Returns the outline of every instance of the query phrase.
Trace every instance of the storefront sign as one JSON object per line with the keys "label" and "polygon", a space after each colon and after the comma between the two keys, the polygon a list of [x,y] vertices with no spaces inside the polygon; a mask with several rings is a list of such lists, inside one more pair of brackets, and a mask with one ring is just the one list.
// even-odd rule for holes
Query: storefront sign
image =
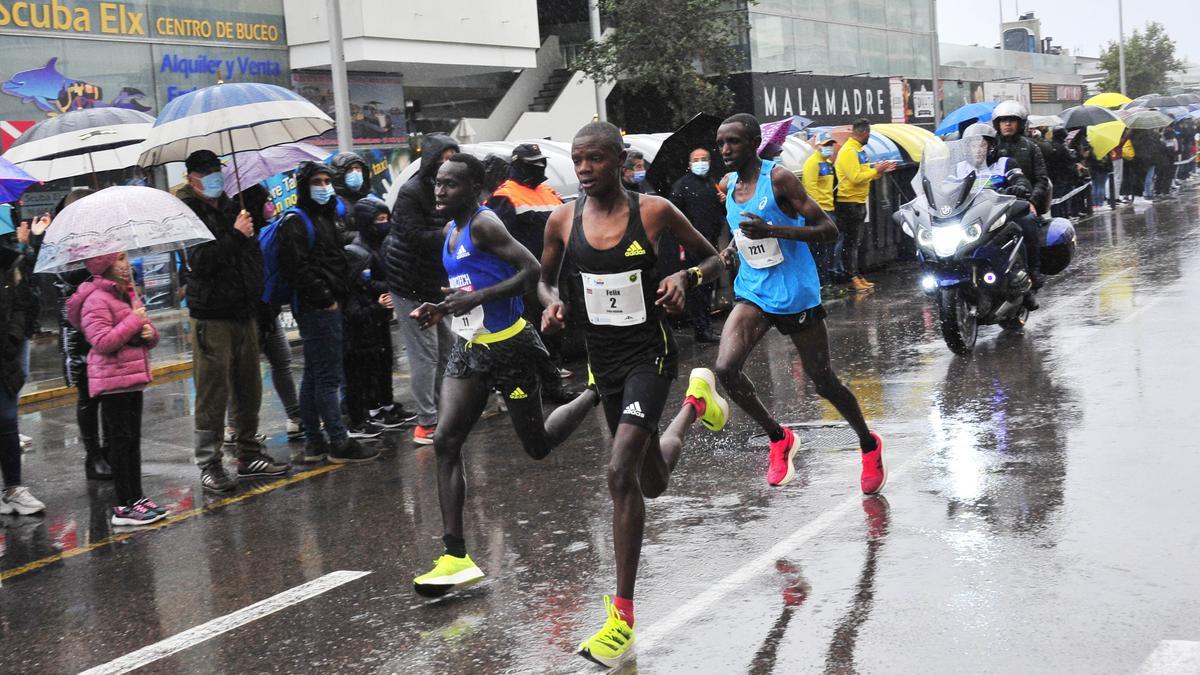
{"label": "storefront sign", "polygon": [[933,123],[935,99],[931,81],[924,80],[904,79],[905,111],[906,123]]}
{"label": "storefront sign", "polygon": [[1074,102],[1083,100],[1083,89],[1082,85],[1057,85],[1056,90],[1057,100],[1064,102]]}
{"label": "storefront sign", "polygon": [[198,3],[173,2],[72,0],[22,1],[0,0],[0,31],[57,35],[67,37],[87,35],[121,38],[139,38],[164,41],[225,42],[285,46],[282,17],[279,12],[256,14],[245,12],[211,12]]}
{"label": "storefront sign", "polygon": [[749,75],[754,112],[764,121],[795,115],[809,117],[816,125],[835,124],[847,124],[860,117],[873,122],[892,122],[889,78],[842,77],[790,74],[753,74]]}
{"label": "storefront sign", "polygon": [[905,114],[905,107],[904,84],[902,78],[896,77],[889,78],[889,84],[891,119],[891,123],[903,123],[906,121]]}
{"label": "storefront sign", "polygon": [[1003,82],[987,82],[983,84],[984,90],[984,101],[993,101],[1016,100],[1028,108],[1030,104],[1029,86],[1023,83]]}

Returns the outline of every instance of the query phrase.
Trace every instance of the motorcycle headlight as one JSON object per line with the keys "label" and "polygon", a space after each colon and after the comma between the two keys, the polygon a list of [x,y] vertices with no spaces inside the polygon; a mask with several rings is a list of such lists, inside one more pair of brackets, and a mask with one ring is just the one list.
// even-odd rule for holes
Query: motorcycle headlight
{"label": "motorcycle headlight", "polygon": [[931,249],[933,246],[933,240],[931,232],[928,228],[922,228],[918,230],[917,237],[917,242],[922,248]]}
{"label": "motorcycle headlight", "polygon": [[976,241],[981,237],[982,233],[981,221],[977,221],[967,228],[964,234],[962,243],[972,243]]}
{"label": "motorcycle headlight", "polygon": [[944,226],[933,228],[932,239],[934,252],[940,257],[948,257],[954,254],[964,239],[965,231],[961,225],[948,225]]}

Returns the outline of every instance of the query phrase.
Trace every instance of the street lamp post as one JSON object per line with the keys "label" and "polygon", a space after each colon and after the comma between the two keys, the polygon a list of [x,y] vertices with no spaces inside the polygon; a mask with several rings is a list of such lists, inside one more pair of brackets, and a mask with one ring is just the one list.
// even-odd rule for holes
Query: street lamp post
{"label": "street lamp post", "polygon": [[[589,10],[589,18],[591,37],[593,42],[598,43],[602,36],[599,4],[599,0],[588,0]],[[597,120],[602,121],[607,121],[607,111],[602,89],[604,84],[598,80],[594,81]]]}
{"label": "street lamp post", "polygon": [[931,30],[930,34],[931,50],[931,83],[934,99],[934,124],[935,128],[939,127],[942,117],[942,104],[939,80],[939,59],[940,61],[937,24],[937,0],[930,0],[930,22]]}
{"label": "street lamp post", "polygon": [[1123,19],[1123,4],[1122,0],[1118,0],[1118,11],[1119,37],[1118,45],[1119,65],[1120,93],[1126,96],[1126,74],[1124,44]]}
{"label": "street lamp post", "polygon": [[340,10],[340,0],[327,0],[326,7],[331,64],[331,75],[334,98],[335,120],[339,152],[350,152],[353,146],[352,127],[348,89],[348,78],[345,59]]}

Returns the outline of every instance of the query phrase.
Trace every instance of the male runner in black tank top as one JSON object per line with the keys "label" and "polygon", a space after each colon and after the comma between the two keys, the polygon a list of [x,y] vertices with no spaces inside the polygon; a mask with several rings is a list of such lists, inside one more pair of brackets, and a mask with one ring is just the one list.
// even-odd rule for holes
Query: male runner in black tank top
{"label": "male runner in black tank top", "polygon": [[[714,374],[709,369],[693,369],[684,404],[660,438],[657,429],[676,369],[677,353],[664,319],[664,311],[679,313],[683,308],[686,289],[715,279],[722,266],[716,251],[669,201],[655,196],[631,195],[621,184],[620,171],[627,154],[617,127],[598,122],[583,127],[573,141],[572,158],[583,195],[577,202],[558,207],[547,221],[539,295],[544,306],[543,329],[549,332],[563,328],[567,310],[557,290],[564,253],[568,250],[585,289],[585,304],[569,309],[586,314],[585,332],[590,368],[614,439],[607,480],[614,505],[613,523],[617,579],[615,603],[605,596],[607,621],[600,631],[580,645],[580,655],[612,668],[633,654],[633,595],[644,525],[644,497],[655,498],[665,490],[690,425],[698,419],[713,431],[724,426],[728,406],[716,393]],[[655,271],[655,242],[667,230],[702,264],[659,280]]]}

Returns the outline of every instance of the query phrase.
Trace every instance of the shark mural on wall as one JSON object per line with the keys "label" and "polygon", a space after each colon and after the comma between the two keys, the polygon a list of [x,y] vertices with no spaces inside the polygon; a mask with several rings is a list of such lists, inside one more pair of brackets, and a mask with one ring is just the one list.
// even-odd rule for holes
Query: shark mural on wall
{"label": "shark mural on wall", "polygon": [[50,117],[72,110],[102,107],[114,107],[131,109],[147,113],[152,109],[141,101],[147,94],[135,88],[125,87],[110,101],[104,102],[101,86],[66,76],[57,70],[57,57],[53,57],[42,67],[16,73],[0,86],[0,92],[20,98],[24,103],[32,103]]}

